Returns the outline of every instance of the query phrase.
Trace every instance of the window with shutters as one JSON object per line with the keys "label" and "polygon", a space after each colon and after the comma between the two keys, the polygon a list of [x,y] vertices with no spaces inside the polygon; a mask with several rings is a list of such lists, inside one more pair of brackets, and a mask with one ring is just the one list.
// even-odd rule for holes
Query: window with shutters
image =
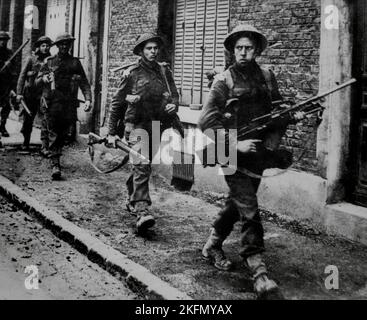
{"label": "window with shutters", "polygon": [[229,0],[176,0],[175,52],[174,61],[174,71],[175,81],[181,95],[181,105],[198,104],[203,104],[209,92],[207,79],[205,73],[217,67],[223,67],[225,62],[223,43],[229,29]]}

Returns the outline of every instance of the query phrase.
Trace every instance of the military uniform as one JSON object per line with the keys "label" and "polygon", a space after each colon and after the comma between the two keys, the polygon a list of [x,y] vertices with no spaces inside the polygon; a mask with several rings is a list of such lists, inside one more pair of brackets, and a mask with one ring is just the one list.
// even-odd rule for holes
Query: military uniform
{"label": "military uniform", "polygon": [[[148,152],[151,161],[159,149],[159,145],[152,145],[152,121],[159,121],[161,134],[166,129],[174,127],[180,131],[180,122],[177,116],[179,97],[172,75],[167,63],[156,63],[156,55],[158,51],[158,47],[162,47],[163,41],[159,36],[148,33],[140,36],[134,48],[133,53],[141,57],[139,62],[127,69],[123,76],[120,87],[112,102],[109,125],[109,137],[122,136],[118,129],[125,126],[125,137],[129,144],[144,149],[143,153]],[[155,220],[149,209],[151,202],[149,191],[149,181],[151,173],[151,165],[144,163],[134,163],[132,173],[127,182],[128,193],[129,197],[127,207],[138,214],[138,218],[136,226],[139,234],[144,232],[155,224]],[[139,128],[150,136],[145,139],[139,136]],[[152,43],[144,53],[147,43]],[[149,141],[149,148],[145,147]],[[124,126],[119,125],[122,121]],[[169,114],[166,109],[168,105]]]}
{"label": "military uniform", "polygon": [[[211,260],[218,269],[228,271],[232,266],[232,262],[225,257],[222,244],[232,231],[235,223],[239,221],[243,222],[240,245],[240,253],[253,275],[255,291],[260,295],[277,290],[277,284],[267,277],[267,270],[261,254],[265,250],[264,243],[264,231],[259,212],[257,197],[257,193],[260,182],[260,178],[264,170],[269,167],[270,159],[277,152],[271,153],[264,144],[267,135],[254,134],[252,138],[263,142],[256,145],[256,152],[237,153],[237,170],[233,175],[224,175],[229,191],[225,207],[221,210],[213,224],[213,228],[202,252],[204,258]],[[238,129],[249,124],[254,119],[272,112],[272,101],[282,100],[274,74],[269,70],[260,68],[255,59],[255,55],[244,60],[243,49],[237,51],[239,61],[234,63],[223,73],[216,76],[207,101],[200,118],[198,126],[203,131],[210,129],[216,130],[231,129]],[[253,26],[243,25],[235,28],[225,41],[225,48],[233,54],[235,45],[242,37],[252,40],[253,46],[249,46],[250,50],[263,52],[267,45],[267,39],[257,30]],[[236,107],[231,109],[229,115],[227,102],[232,99],[239,99]],[[279,137],[284,133],[286,126],[281,125],[272,129]],[[228,138],[224,142],[229,143]]]}
{"label": "military uniform", "polygon": [[[42,94],[42,90],[36,86],[36,78],[41,69],[45,59],[49,57],[50,53],[46,54],[41,54],[38,50],[28,58],[23,69],[22,70],[18,79],[17,90],[17,95],[24,97],[26,103],[32,114],[31,116],[24,112],[24,120],[21,132],[24,134],[24,146],[29,147],[30,137],[32,132],[34,119],[37,113],[40,112],[40,116],[42,120],[41,126],[41,134],[42,148],[45,152],[48,148],[48,137],[46,120],[44,114],[40,109],[40,101]],[[46,42],[51,45],[51,39],[43,37],[38,40],[36,46]]]}
{"label": "military uniform", "polygon": [[[110,112],[109,131],[110,135],[122,135],[118,130],[118,125],[121,120],[126,124],[133,124],[135,129],[144,129],[151,137],[152,125],[152,121],[161,121],[161,132],[170,127],[171,127],[170,117],[165,114],[164,108],[167,103],[168,92],[171,91],[171,97],[169,102],[176,105],[177,111],[179,98],[178,93],[173,78],[172,73],[166,63],[149,63],[142,58],[138,63],[132,66],[125,71],[118,91],[113,99]],[[149,194],[149,180],[151,172],[151,166],[148,164],[134,164],[133,172],[127,182],[127,186],[129,194],[129,202],[133,205],[138,202],[145,201],[151,204],[151,200]],[[129,95],[140,97],[140,101],[136,103],[126,103],[126,97]],[[156,150],[153,151],[150,138],[150,159],[152,159]],[[134,136],[128,137],[130,144],[137,143]],[[170,88],[168,89],[163,74],[164,72]]]}
{"label": "military uniform", "polygon": [[[91,101],[91,88],[79,59],[73,57],[69,54],[62,56],[59,54],[48,58],[46,62],[41,68],[36,81],[36,85],[42,87],[42,97],[46,100],[47,106],[43,105],[41,108],[46,117],[47,124],[50,156],[53,167],[60,166],[59,161],[68,131],[72,122],[75,121],[75,108],[79,105],[78,96],[78,88],[80,87],[85,97],[85,99]],[[50,83],[43,83],[43,77],[53,72],[55,79],[55,88],[53,91]]]}
{"label": "military uniform", "polygon": [[[244,68],[234,64],[215,80],[206,105],[199,121],[199,127],[204,131],[208,129],[235,129],[249,124],[251,120],[271,112],[272,101],[281,99],[275,78],[271,71],[263,70],[254,62]],[[259,179],[252,178],[238,170],[234,175],[226,175],[225,178],[230,190],[226,206],[220,213],[213,226],[223,238],[227,238],[232,230],[235,223],[241,219],[245,222],[242,231],[241,248],[241,255],[245,258],[264,251],[263,230],[260,219],[256,194],[260,183]],[[261,175],[264,169],[263,164],[258,154],[242,155],[238,154],[239,166],[245,161],[246,167],[256,174]],[[225,120],[225,105],[227,101],[234,98],[239,98],[241,107],[237,111],[231,124],[226,127]],[[263,75],[269,73],[270,82]],[[257,140],[264,137],[257,136]]]}
{"label": "military uniform", "polygon": [[[4,136],[8,136],[5,126],[9,115],[11,110],[11,107],[9,101],[9,95],[11,90],[15,89],[16,83],[16,77],[14,65],[10,64],[0,75],[0,106],[1,110],[0,117],[1,117],[0,124],[0,133]],[[0,48],[0,70],[4,66],[5,62],[7,62],[12,55],[12,51],[7,48]],[[9,36],[4,32],[0,32],[0,39],[10,40]]]}

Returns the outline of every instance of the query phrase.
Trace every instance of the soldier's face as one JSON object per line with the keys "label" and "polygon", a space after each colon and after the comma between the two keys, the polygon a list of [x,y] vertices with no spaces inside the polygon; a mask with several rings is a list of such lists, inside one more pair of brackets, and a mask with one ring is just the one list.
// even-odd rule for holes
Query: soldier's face
{"label": "soldier's face", "polygon": [[42,43],[44,44],[41,44],[40,48],[39,48],[41,53],[44,54],[45,54],[49,53],[50,49],[50,45],[46,43]]}
{"label": "soldier's face", "polygon": [[64,41],[66,42],[60,42],[57,46],[59,50],[59,52],[61,55],[65,55],[69,53],[70,52],[72,43],[68,41]]}
{"label": "soldier's face", "polygon": [[143,52],[143,54],[146,59],[151,62],[156,60],[158,55],[159,49],[159,47],[158,43],[154,42],[147,42],[144,47]]}
{"label": "soldier's face", "polygon": [[0,40],[0,48],[6,48],[7,46],[8,40],[7,40],[4,39]]}
{"label": "soldier's face", "polygon": [[242,65],[244,65],[249,62],[255,60],[256,56],[256,49],[255,45],[253,41],[246,37],[242,37],[236,42],[234,50],[234,54],[236,59],[236,62]]}

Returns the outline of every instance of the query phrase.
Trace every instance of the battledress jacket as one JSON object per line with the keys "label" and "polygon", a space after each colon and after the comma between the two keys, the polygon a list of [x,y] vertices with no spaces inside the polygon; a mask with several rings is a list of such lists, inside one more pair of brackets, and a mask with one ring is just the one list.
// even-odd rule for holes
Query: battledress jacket
{"label": "battledress jacket", "polygon": [[[269,113],[272,111],[272,101],[282,100],[275,77],[272,71],[260,68],[256,62],[253,62],[244,67],[234,64],[227,69],[224,73],[217,75],[210,92],[207,102],[204,107],[197,126],[204,132],[208,129],[212,129],[215,131],[221,129],[238,129],[249,124],[251,120]],[[255,154],[246,155],[238,153],[239,160],[247,163],[248,167],[260,173],[262,169],[258,168],[263,159],[272,156],[266,150],[265,145],[262,152]],[[226,105],[229,100],[234,98],[239,99],[239,107],[234,110],[230,110],[233,116],[228,120]],[[272,129],[277,132],[277,136],[281,137],[285,132],[287,126],[283,126]],[[264,134],[255,135],[250,138],[264,140]],[[262,167],[273,167],[274,163],[262,163]],[[227,134],[225,143],[229,143]]]}
{"label": "battledress jacket", "polygon": [[[236,129],[247,124],[253,119],[272,112],[272,101],[281,100],[282,98],[279,92],[277,83],[273,71],[260,68],[256,63],[252,64],[244,68],[235,64],[230,67],[224,73],[217,75],[210,92],[209,96],[199,120],[199,127],[203,132],[207,129]],[[225,115],[227,111],[225,108],[227,101],[234,98],[239,99],[240,108],[234,112],[234,120],[229,124]]]}
{"label": "battledress jacket", "polygon": [[[19,76],[17,86],[17,95],[23,95],[27,98],[31,98],[38,99],[41,97],[42,91],[41,89],[36,87],[35,82],[39,72],[44,62],[44,59],[51,55],[44,55],[34,54],[28,58]],[[33,75],[29,75],[28,72],[33,72]]]}
{"label": "battledress jacket", "polygon": [[[138,127],[149,129],[153,120],[164,122],[166,116],[162,108],[168,103],[176,104],[176,112],[178,111],[179,97],[170,68],[167,63],[149,63],[142,59],[140,61],[127,69],[124,73],[118,90],[112,101],[110,113],[109,128],[110,135],[122,134],[119,131],[119,122],[130,123]],[[134,104],[125,102],[128,95],[140,96],[140,101]],[[164,71],[167,79],[164,79],[163,73]],[[167,87],[167,81],[169,88]]]}
{"label": "battledress jacket", "polygon": [[[60,55],[56,55],[49,58],[46,63],[43,64],[36,80],[36,87],[42,87],[43,92],[42,93],[43,97],[54,102],[59,102],[71,104],[77,106],[79,105],[78,98],[78,88],[80,88],[86,100],[92,101],[91,88],[83,68],[78,58],[68,55],[62,58]],[[51,85],[43,83],[42,77],[50,72],[54,72],[55,76],[55,92],[51,91]]]}

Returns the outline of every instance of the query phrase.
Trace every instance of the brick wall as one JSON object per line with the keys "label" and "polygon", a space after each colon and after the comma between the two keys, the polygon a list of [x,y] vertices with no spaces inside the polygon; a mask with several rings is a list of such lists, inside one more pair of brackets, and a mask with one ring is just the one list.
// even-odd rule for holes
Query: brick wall
{"label": "brick wall", "polygon": [[[158,20],[159,0],[113,0],[111,5],[109,39],[109,70],[120,66],[127,63],[136,61],[137,57],[133,55],[132,51],[137,37],[143,33],[148,32],[156,31],[158,24]],[[121,77],[122,72],[116,73],[110,72],[108,78],[109,87],[108,100],[109,104],[118,87]]]}
{"label": "brick wall", "polygon": [[[269,67],[275,72],[283,97],[301,99],[313,94],[318,94],[319,63],[321,0],[232,0],[231,9],[231,28],[241,23],[250,23],[266,34],[270,44],[281,42],[275,49],[268,49],[258,61],[262,65]],[[306,125],[291,126],[284,143],[288,148],[293,150],[296,160],[303,152],[304,143],[308,140],[306,151],[296,167],[313,172],[317,172],[316,149],[316,138],[315,119],[311,119]]]}
{"label": "brick wall", "polygon": [[[231,29],[241,23],[248,23],[254,25],[265,33],[272,45],[279,40],[279,47],[268,49],[260,59],[259,63],[272,69],[275,73],[279,83],[281,92],[284,97],[298,100],[317,93],[318,91],[321,5],[319,0],[231,0]],[[136,59],[131,52],[137,36],[144,32],[155,30],[159,23],[159,1],[155,0],[144,1],[140,0],[134,1],[125,0],[121,1],[112,0],[109,42],[109,70]],[[312,119],[304,125],[291,126],[284,141],[285,146],[293,151],[296,159],[302,156],[302,158],[295,167],[317,173],[316,146],[316,119]],[[108,103],[116,90],[122,73],[109,73],[109,86]],[[303,149],[306,142],[306,150]]]}

